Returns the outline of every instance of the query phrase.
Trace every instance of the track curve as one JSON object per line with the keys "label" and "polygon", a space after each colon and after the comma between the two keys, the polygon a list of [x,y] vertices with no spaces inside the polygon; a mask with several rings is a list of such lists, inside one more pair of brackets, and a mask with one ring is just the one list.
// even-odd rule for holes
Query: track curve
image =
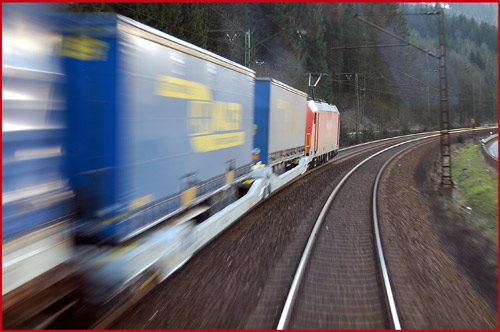
{"label": "track curve", "polygon": [[[185,266],[128,309],[114,321],[100,328],[123,329],[272,329],[277,326],[280,311],[283,306],[302,252],[317,216],[332,190],[342,177],[370,154],[371,149],[379,151],[402,138],[398,138],[382,143],[378,142],[355,148],[343,149],[332,162],[317,168],[271,196],[248,213],[191,259]],[[344,197],[342,204],[346,207],[360,196],[354,192],[353,197]],[[353,316],[337,317],[338,321],[355,319],[359,309],[353,308]],[[378,320],[380,328],[392,328],[389,319]],[[76,328],[72,323],[57,327]],[[349,241],[341,236],[338,245]],[[79,328],[89,328],[93,322],[87,322],[87,327],[80,324]],[[379,303],[385,303],[384,294],[379,297]],[[362,247],[354,247],[354,251],[363,251]],[[356,216],[353,216],[352,228],[356,223]],[[359,323],[350,325],[363,327],[367,326]],[[360,179],[364,187],[367,180]],[[343,263],[349,265],[347,257]],[[373,239],[368,244],[373,246]]]}

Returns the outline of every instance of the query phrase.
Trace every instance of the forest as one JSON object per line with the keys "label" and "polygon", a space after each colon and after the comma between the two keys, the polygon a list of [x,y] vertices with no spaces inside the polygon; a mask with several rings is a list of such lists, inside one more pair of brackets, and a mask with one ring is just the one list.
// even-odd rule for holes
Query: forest
{"label": "forest", "polygon": [[[243,65],[247,64],[260,77],[272,77],[313,95],[308,85],[308,73],[324,73],[313,93],[316,97],[337,105],[341,113],[342,141],[348,144],[396,134],[439,129],[439,61],[428,53],[439,54],[438,33],[438,15],[406,15],[434,12],[444,9],[447,52],[448,95],[451,128],[469,126],[473,117],[476,124],[497,123],[498,87],[498,27],[461,15],[448,15],[445,9],[427,4],[369,3],[76,3],[68,5],[72,12],[116,12],[189,42]],[[356,18],[355,14],[429,52],[416,49]]]}

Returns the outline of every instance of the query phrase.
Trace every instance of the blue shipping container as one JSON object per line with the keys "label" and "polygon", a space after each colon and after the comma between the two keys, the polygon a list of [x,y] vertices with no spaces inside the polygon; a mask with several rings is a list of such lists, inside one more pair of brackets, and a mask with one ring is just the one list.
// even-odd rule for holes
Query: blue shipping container
{"label": "blue shipping container", "polygon": [[256,133],[254,137],[254,142],[255,148],[259,150],[259,161],[265,164],[272,165],[296,158],[304,155],[305,129],[307,109],[306,105],[307,101],[307,94],[276,80],[268,78],[257,78],[255,88],[255,116]]}
{"label": "blue shipping container", "polygon": [[2,201],[2,239],[4,243],[55,223],[68,220],[73,210],[72,200],[73,194],[68,182],[67,137],[67,112],[62,93],[64,81],[60,60],[54,51],[58,49],[60,39],[52,15],[51,7],[46,4],[2,4]]}
{"label": "blue shipping container", "polygon": [[237,64],[125,17],[113,14],[66,17],[62,51],[69,80],[68,93],[72,119],[70,123],[74,140],[73,184],[79,198],[80,210],[86,221],[80,233],[97,241],[124,241],[161,221],[164,216],[175,214],[249,172],[251,161],[255,72]]}

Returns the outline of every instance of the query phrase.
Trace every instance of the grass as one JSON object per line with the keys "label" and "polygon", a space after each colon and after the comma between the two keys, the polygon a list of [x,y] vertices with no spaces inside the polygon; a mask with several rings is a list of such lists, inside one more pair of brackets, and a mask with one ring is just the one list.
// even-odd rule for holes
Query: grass
{"label": "grass", "polygon": [[478,291],[481,297],[490,307],[494,312],[498,313],[498,236],[497,222],[498,208],[498,179],[493,170],[489,169],[482,157],[479,145],[468,143],[467,145],[459,144],[453,146],[454,151],[452,157],[454,189],[450,191],[437,189],[441,179],[441,166],[438,149],[431,152],[421,161],[420,173],[415,174],[416,178],[425,197],[431,218],[436,229],[443,249],[457,265],[471,283]]}
{"label": "grass", "polygon": [[454,184],[457,190],[457,202],[466,209],[473,219],[475,225],[482,234],[498,246],[498,176],[489,169],[481,156],[481,145],[469,143],[454,152],[452,167]]}

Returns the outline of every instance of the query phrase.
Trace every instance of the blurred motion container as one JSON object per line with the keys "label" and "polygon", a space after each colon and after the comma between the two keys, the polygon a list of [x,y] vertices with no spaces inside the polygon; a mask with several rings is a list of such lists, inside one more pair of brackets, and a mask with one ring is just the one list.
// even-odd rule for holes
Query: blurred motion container
{"label": "blurred motion container", "polygon": [[79,240],[95,243],[120,243],[131,239],[166,219],[202,202],[250,172],[252,142],[254,71],[135,21],[116,14],[77,15],[66,18],[61,52],[69,79],[67,92],[71,114],[70,126],[72,135],[72,183],[78,197],[78,210],[83,219],[77,231]]}
{"label": "blurred motion container", "polygon": [[[71,229],[69,222],[73,209],[73,193],[69,187],[68,176],[66,109],[62,91],[65,80],[57,53],[61,39],[53,20],[51,8],[45,4],[4,4],[2,6],[2,287],[4,328],[14,327],[13,314],[9,310],[15,303],[21,301],[28,295],[35,302],[35,293],[63,278],[70,271],[62,265],[70,258],[72,247]],[[22,316],[26,320],[39,308],[26,309]],[[66,289],[59,289],[58,300],[68,293]],[[45,304],[50,304],[51,299],[45,298]]]}
{"label": "blurred motion container", "polygon": [[254,144],[256,149],[260,150],[260,161],[271,166],[278,165],[299,157],[304,156],[304,135],[306,123],[306,112],[307,94],[278,81],[270,78],[259,78],[256,80],[255,95],[255,115],[256,133],[254,139]]}

